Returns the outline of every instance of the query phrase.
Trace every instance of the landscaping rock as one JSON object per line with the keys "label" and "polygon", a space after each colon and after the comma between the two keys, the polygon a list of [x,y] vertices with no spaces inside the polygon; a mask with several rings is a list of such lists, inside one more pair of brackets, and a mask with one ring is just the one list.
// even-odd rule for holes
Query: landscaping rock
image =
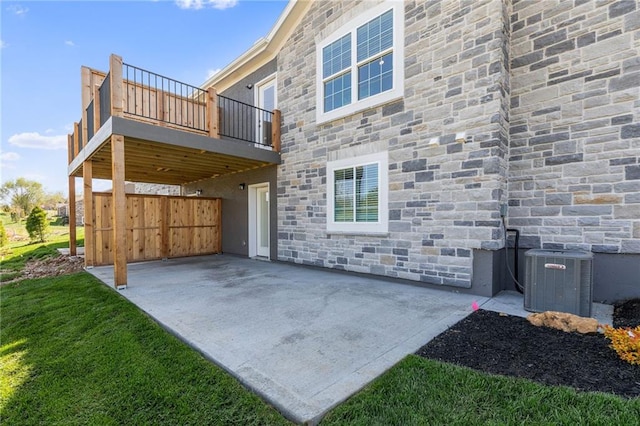
{"label": "landscaping rock", "polygon": [[532,324],[536,326],[544,326],[553,328],[568,332],[576,332],[584,334],[593,333],[597,333],[599,325],[596,319],[581,317],[573,314],[553,311],[548,311],[540,313],[532,314],[527,317],[527,320]]}

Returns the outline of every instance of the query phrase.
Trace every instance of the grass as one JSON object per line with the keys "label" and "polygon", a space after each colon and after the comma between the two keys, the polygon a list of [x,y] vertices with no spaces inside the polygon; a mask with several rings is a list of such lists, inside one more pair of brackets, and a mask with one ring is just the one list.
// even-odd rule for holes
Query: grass
{"label": "grass", "polygon": [[[13,239],[8,245],[0,249],[0,255],[2,259],[0,275],[0,282],[11,280],[19,276],[21,271],[29,260],[38,259],[46,257],[58,255],[57,248],[69,248],[69,227],[55,224],[58,219],[54,219],[51,223],[50,227],[51,231],[46,243],[34,243],[30,242],[23,222],[15,222],[5,225],[8,233]],[[84,245],[84,227],[78,227],[76,239],[78,246]],[[4,221],[9,221],[7,213],[0,213],[0,218]]]}
{"label": "grass", "polygon": [[[165,331],[129,302],[88,274],[81,273],[59,277],[21,281],[1,287],[0,310],[2,317],[0,333],[0,416],[5,424],[288,424],[281,415],[223,371]],[[628,400],[607,394],[578,392],[568,388],[545,386],[521,379],[494,376],[414,356],[409,356],[378,379],[327,415],[322,425],[524,424],[640,424],[640,398]],[[28,258],[50,254],[52,246],[18,247],[13,255]],[[6,261],[21,264],[10,256]]]}
{"label": "grass", "polygon": [[405,425],[440,424],[482,425],[495,424],[559,424],[570,425],[581,424],[624,425],[640,424],[640,398],[629,400],[601,393],[581,393],[569,388],[545,386],[522,379],[488,375],[465,368],[410,355],[362,391],[335,409],[324,418],[323,425]]}
{"label": "grass", "polygon": [[3,424],[268,424],[287,424],[286,420],[274,409],[244,388],[234,379],[162,329],[133,305],[85,272],[49,279],[25,280],[2,288],[2,319],[0,357],[0,409]]}

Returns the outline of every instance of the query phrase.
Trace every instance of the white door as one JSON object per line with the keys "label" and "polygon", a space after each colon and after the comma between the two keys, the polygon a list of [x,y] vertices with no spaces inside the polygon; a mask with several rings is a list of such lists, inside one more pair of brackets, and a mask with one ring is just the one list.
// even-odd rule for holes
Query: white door
{"label": "white door", "polygon": [[260,111],[257,118],[257,141],[260,147],[270,147],[272,144],[271,140],[272,124],[272,117],[270,112],[277,108],[276,87],[275,74],[257,84],[256,96],[257,96],[256,104],[260,109],[265,111]]}
{"label": "white door", "polygon": [[256,255],[264,257],[269,257],[269,201],[269,188],[266,186],[256,188]]}

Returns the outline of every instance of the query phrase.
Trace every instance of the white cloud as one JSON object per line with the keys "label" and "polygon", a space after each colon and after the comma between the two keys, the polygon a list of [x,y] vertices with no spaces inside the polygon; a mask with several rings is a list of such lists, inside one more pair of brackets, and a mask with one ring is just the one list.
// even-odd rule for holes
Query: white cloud
{"label": "white cloud", "polygon": [[5,161],[16,161],[20,159],[21,157],[18,153],[12,152],[8,152],[4,153],[1,153],[0,156],[0,160]]}
{"label": "white cloud", "polygon": [[236,6],[239,0],[175,0],[175,2],[180,8],[185,9],[191,9],[198,10],[207,7],[209,7],[222,10]]}
{"label": "white cloud", "polygon": [[215,69],[211,69],[207,70],[207,76],[206,78],[207,80],[220,72],[222,70],[219,68]]}
{"label": "white cloud", "polygon": [[64,43],[65,45],[70,46],[75,46],[75,43],[74,42],[70,40],[66,40]]}
{"label": "white cloud", "polygon": [[15,169],[15,165],[11,163],[18,161],[21,157],[18,153],[12,152],[2,152],[4,153],[0,153],[0,166],[4,169]]}
{"label": "white cloud", "polygon": [[24,148],[45,149],[49,150],[66,149],[67,147],[67,135],[44,136],[37,132],[26,132],[13,135],[8,140],[10,144]]}
{"label": "white cloud", "polygon": [[2,49],[8,47],[8,45],[4,40],[0,40],[0,49]]}
{"label": "white cloud", "polygon": [[9,11],[19,16],[24,15],[29,11],[29,9],[20,5],[12,5],[5,8]]}

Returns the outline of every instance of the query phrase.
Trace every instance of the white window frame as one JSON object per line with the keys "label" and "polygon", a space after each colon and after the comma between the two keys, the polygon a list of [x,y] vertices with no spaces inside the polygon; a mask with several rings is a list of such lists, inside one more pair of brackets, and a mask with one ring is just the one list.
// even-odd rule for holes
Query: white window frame
{"label": "white window frame", "polygon": [[[358,234],[388,234],[388,152],[385,151],[357,157],[327,162],[327,233],[333,233]],[[367,165],[376,163],[378,167],[378,222],[336,222],[334,217],[335,213],[335,175],[334,171],[342,169]]]}
{"label": "white window frame", "polygon": [[[386,1],[368,10],[334,32],[316,45],[316,122],[319,124],[338,119],[403,97],[404,93],[404,1]],[[393,88],[358,101],[358,79],[357,42],[357,28],[392,9],[393,11]],[[322,51],[325,47],[345,36],[347,33],[351,33],[351,103],[324,113],[324,88]]]}

